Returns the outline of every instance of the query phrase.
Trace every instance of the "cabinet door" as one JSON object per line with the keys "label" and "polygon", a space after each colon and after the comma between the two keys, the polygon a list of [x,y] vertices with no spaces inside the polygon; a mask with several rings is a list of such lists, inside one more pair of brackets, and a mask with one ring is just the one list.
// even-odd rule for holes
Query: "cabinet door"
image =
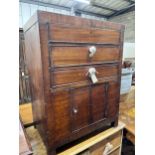
{"label": "cabinet door", "polygon": [[93,122],[94,122],[105,119],[105,115],[106,107],[107,106],[106,103],[106,83],[98,85],[96,85],[91,87],[91,109],[92,115],[91,115]]}
{"label": "cabinet door", "polygon": [[71,92],[72,108],[72,131],[79,130],[89,125],[90,115],[90,104],[89,91],[88,87],[82,87],[84,88],[75,89]]}
{"label": "cabinet door", "polygon": [[80,130],[87,127],[92,124],[105,119],[115,117],[118,111],[118,106],[119,90],[118,83],[116,82],[105,82],[105,83],[93,85],[81,88],[73,89],[70,94],[72,109],[72,132]]}

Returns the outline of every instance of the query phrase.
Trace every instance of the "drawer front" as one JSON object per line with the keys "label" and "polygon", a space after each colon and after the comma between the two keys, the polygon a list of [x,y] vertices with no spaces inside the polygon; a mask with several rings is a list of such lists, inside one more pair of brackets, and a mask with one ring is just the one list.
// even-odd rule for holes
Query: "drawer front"
{"label": "drawer front", "polygon": [[51,87],[53,88],[68,87],[77,87],[92,84],[92,82],[88,73],[89,69],[93,67],[94,68],[96,69],[96,76],[98,80],[98,83],[101,83],[107,81],[113,80],[117,81],[118,79],[118,65],[105,65],[107,66],[99,65],[93,66],[77,67],[73,67],[62,69],[58,69],[52,72],[51,73]]}
{"label": "drawer front", "polygon": [[[114,155],[119,155],[119,150],[120,148],[122,136],[121,131],[104,140],[96,144],[90,148],[90,155],[102,155],[104,154],[107,155],[105,154],[109,155],[107,154]],[[118,147],[119,149],[117,149]]]}
{"label": "drawer front", "polygon": [[[81,46],[69,47],[61,46],[63,47],[52,47],[51,56],[51,62],[53,62],[53,65],[58,66],[78,65],[86,64],[99,63],[108,62],[119,61],[119,48],[117,47],[111,47],[89,46],[79,47]],[[96,50],[93,56],[89,55],[91,54],[90,51],[91,47],[95,47]]]}
{"label": "drawer front", "polygon": [[121,155],[120,150],[121,152],[120,148],[119,148],[115,150],[108,155]]}
{"label": "drawer front", "polygon": [[57,25],[50,25],[50,36],[52,41],[67,42],[84,42],[91,43],[95,42],[96,43],[113,44],[119,44],[120,36],[120,32],[116,30],[106,29],[89,28],[82,28],[69,26]]}

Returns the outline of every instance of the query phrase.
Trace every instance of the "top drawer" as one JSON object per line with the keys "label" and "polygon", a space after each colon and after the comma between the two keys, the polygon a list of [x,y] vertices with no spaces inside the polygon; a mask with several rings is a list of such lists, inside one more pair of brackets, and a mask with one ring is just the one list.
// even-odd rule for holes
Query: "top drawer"
{"label": "top drawer", "polygon": [[52,41],[67,42],[78,42],[95,43],[113,44],[119,44],[120,34],[120,32],[118,30],[106,29],[89,28],[83,28],[75,27],[60,25],[52,25],[51,23],[50,27],[50,31],[49,29],[50,36]]}

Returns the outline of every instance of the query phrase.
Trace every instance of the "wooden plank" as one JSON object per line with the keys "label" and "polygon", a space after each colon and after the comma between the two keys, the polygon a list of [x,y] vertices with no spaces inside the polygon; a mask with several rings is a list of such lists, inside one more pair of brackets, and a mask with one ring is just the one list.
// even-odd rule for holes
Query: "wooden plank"
{"label": "wooden plank", "polygon": [[100,133],[95,136],[92,137],[76,145],[75,145],[72,147],[68,149],[63,152],[62,152],[57,155],[74,155],[79,153],[85,150],[99,142],[100,142],[105,139],[121,130],[125,127],[125,124],[121,122],[120,121],[117,127],[115,127],[108,129],[107,130]]}
{"label": "wooden plank", "polygon": [[30,103],[26,103],[28,104],[23,104],[19,106],[19,110],[21,117],[22,121],[24,125],[28,124],[33,123],[32,107],[32,104]]}

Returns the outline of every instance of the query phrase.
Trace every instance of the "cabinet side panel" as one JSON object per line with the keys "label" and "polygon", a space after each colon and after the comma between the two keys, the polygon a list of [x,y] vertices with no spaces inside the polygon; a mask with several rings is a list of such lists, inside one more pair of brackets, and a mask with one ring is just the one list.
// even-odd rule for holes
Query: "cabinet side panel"
{"label": "cabinet side panel", "polygon": [[54,144],[54,121],[55,123],[54,116],[54,107],[53,102],[54,104],[53,98],[53,94],[51,92],[51,84],[50,80],[51,80],[50,76],[50,72],[49,68],[51,65],[50,61],[50,57],[49,50],[51,50],[49,44],[48,46],[49,34],[49,25],[46,23],[39,23],[40,42],[41,53],[42,57],[42,65],[43,73],[44,85],[45,105],[45,109],[46,113],[45,114],[47,126],[46,127],[46,132],[48,148],[50,147],[53,148]]}
{"label": "cabinet side panel", "polygon": [[[39,130],[41,134],[45,135],[44,130],[46,126],[45,117],[45,111],[44,92],[43,76],[42,69],[42,60],[40,46],[39,26],[37,22],[36,23],[27,31],[25,33],[25,45],[26,57],[26,61],[28,69],[30,75],[30,79],[32,96],[32,102],[33,116],[34,122],[38,123],[37,124],[37,127]],[[45,138],[44,136],[43,138]]]}

